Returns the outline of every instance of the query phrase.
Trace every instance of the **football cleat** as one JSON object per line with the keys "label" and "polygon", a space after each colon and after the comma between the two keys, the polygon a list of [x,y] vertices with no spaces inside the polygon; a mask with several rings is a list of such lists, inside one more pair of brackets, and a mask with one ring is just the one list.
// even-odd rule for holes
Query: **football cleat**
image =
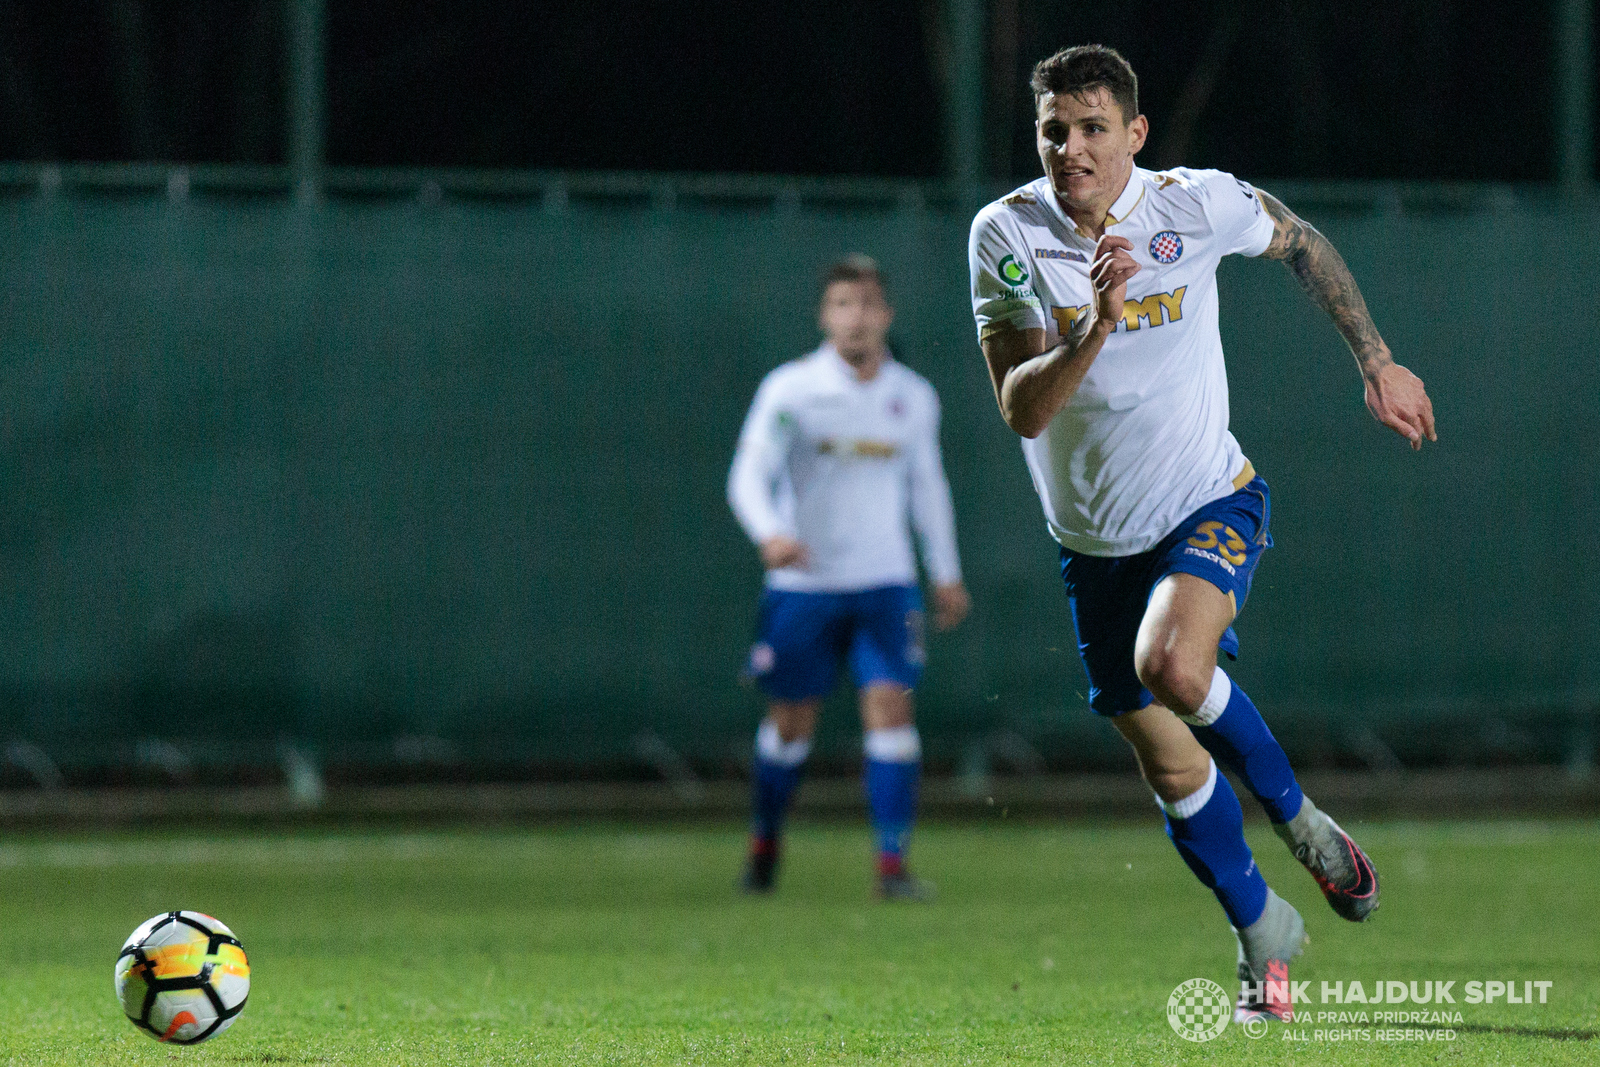
{"label": "football cleat", "polygon": [[1238,967],[1241,991],[1234,1010],[1233,1020],[1235,1024],[1242,1024],[1258,1018],[1277,1022],[1290,1023],[1294,1021],[1292,1005],[1288,999],[1288,964],[1283,961],[1272,961],[1268,966],[1267,979],[1261,983],[1256,981],[1245,963],[1241,961]]}
{"label": "football cleat", "polygon": [[1274,830],[1313,876],[1331,907],[1340,917],[1353,922],[1363,922],[1379,905],[1378,876],[1368,857],[1336,823],[1306,798],[1295,818],[1287,823],[1273,823]]}
{"label": "football cleat", "polygon": [[897,872],[880,874],[876,892],[878,898],[885,901],[899,901],[921,903],[931,902],[935,896],[935,885],[902,869]]}
{"label": "football cleat", "polygon": [[753,840],[744,870],[739,881],[739,888],[743,893],[758,895],[771,893],[775,886],[775,878],[779,855],[777,841]]}
{"label": "football cleat", "polygon": [[1241,983],[1241,992],[1235,1007],[1234,1023],[1245,1023],[1257,1018],[1288,1023],[1294,1019],[1289,972],[1289,961],[1303,952],[1308,939],[1302,918],[1296,910],[1269,889],[1266,906],[1260,918],[1248,927],[1235,930],[1239,948],[1237,973]]}

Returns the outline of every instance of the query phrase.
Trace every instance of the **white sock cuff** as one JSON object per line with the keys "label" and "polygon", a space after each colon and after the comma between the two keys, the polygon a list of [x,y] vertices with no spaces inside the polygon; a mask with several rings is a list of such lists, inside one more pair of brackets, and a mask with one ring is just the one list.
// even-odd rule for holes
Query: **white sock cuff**
{"label": "white sock cuff", "polygon": [[770,719],[764,719],[758,728],[756,739],[756,749],[759,757],[767,762],[790,768],[797,767],[807,759],[811,748],[811,739],[807,737],[788,742],[783,741],[775,722]]}
{"label": "white sock cuff", "polygon": [[1215,668],[1208,695],[1193,715],[1180,715],[1180,719],[1192,725],[1210,726],[1222,715],[1230,701],[1233,687],[1230,678],[1220,666]]}
{"label": "white sock cuff", "polygon": [[913,763],[921,758],[920,736],[916,726],[909,725],[867,731],[864,738],[864,751],[867,758],[886,763]]}
{"label": "white sock cuff", "polygon": [[1211,759],[1208,776],[1204,785],[1195,792],[1175,802],[1160,801],[1162,809],[1172,818],[1183,819],[1190,818],[1206,806],[1212,796],[1218,782],[1218,771],[1215,762]]}

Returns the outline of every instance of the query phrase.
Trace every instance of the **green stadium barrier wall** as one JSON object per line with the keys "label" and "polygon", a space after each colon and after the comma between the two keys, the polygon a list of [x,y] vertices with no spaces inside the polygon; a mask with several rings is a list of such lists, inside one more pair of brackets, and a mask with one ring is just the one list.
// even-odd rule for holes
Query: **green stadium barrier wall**
{"label": "green stadium barrier wall", "polygon": [[[943,444],[975,613],[956,633],[934,636],[920,713],[931,759],[956,767],[985,750],[1001,762],[1128,766],[1112,730],[1089,715],[1055,558],[1015,440],[999,419],[973,332],[964,284],[967,217],[931,210],[570,207],[553,214],[537,203],[337,201],[307,208],[278,200],[84,196],[4,200],[0,327],[0,740],[32,744],[66,767],[130,765],[162,739],[198,762],[270,763],[285,742],[349,764],[460,762],[602,770],[646,763],[661,743],[704,767],[737,767],[747,750],[760,701],[738,683],[761,572],[723,500],[727,465],[747,403],[763,373],[814,346],[815,277],[833,257],[860,250],[884,263],[898,310],[895,343],[944,400]],[[1557,758],[1582,743],[1600,697],[1599,319],[1600,213],[1513,208],[1484,214],[1334,215],[1319,220],[1349,261],[1395,354],[1428,382],[1442,439],[1416,456],[1366,414],[1353,364],[1335,333],[1278,264],[1232,259],[1222,268],[1222,326],[1232,384],[1234,434],[1273,489],[1274,538],[1239,624],[1244,657],[1231,667],[1299,758],[1363,763]],[[857,730],[843,696],[828,712],[823,749],[845,762]]]}

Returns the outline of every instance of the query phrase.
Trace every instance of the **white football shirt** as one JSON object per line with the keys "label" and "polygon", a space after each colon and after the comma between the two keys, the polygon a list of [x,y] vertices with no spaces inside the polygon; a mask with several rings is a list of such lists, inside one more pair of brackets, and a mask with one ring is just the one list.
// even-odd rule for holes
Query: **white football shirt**
{"label": "white football shirt", "polygon": [[940,410],[936,392],[926,380],[891,357],[870,382],[863,382],[830,344],[810,354],[774,369],[761,383],[745,421],[729,476],[728,499],[737,519],[756,544],[779,533],[796,538],[808,549],[808,564],[767,572],[766,583],[773,588],[812,592],[845,592],[917,582],[908,517],[921,541],[925,566],[935,584],[960,581],[951,499],[938,444]]}
{"label": "white football shirt", "polygon": [[[1216,267],[1224,254],[1260,255],[1269,245],[1274,225],[1251,186],[1222,171],[1179,168],[1158,173],[1136,168],[1108,216],[1106,233],[1128,238],[1141,271],[1129,281],[1124,313],[1075,394],[1038,437],[1021,443],[1053,537],[1072,551],[1099,556],[1127,556],[1152,548],[1191,512],[1242,487],[1255,475],[1229,430],[1228,386],[1219,332]],[[1053,347],[1094,299],[1089,271],[1097,241],[1079,230],[1057,201],[1047,177],[1041,177],[982,209],[973,222],[969,245],[971,296],[980,338],[1002,326],[1045,329],[1047,347]]]}

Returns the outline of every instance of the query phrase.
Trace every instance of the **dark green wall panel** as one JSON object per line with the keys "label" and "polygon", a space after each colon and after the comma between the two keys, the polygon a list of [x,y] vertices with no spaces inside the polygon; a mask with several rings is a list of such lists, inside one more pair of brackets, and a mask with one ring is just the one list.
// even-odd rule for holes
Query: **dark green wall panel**
{"label": "dark green wall panel", "polygon": [[[105,200],[10,201],[0,207],[0,652],[0,735],[33,740],[64,760],[124,760],[141,737],[179,738],[202,758],[266,759],[281,738],[316,744],[334,759],[389,760],[397,737],[442,737],[463,757],[576,762],[626,759],[645,728],[707,760],[734,760],[747,745],[757,700],[734,682],[750,629],[760,571],[722,499],[726,466],[748,400],[763,373],[813,345],[817,268],[848,250],[876,255],[890,274],[905,358],[939,387],[963,555],[978,608],[966,627],[936,641],[921,706],[931,752],[954,761],[975,737],[1009,728],[1059,760],[1121,759],[1109,729],[1089,718],[1052,550],[1015,441],[997,416],[966,306],[964,220],[931,213],[541,210],[538,206],[236,203]],[[1598,216],[1511,212],[1489,215],[1327,218],[1324,228],[1347,255],[1397,356],[1425,377],[1439,412],[1441,444],[1414,456],[1370,419],[1340,340],[1276,263],[1229,261],[1221,279],[1236,436],[1273,487],[1275,538],[1240,626],[1246,652],[1234,671],[1297,750],[1337,755],[1371,732],[1411,759],[1515,747],[1523,721],[1564,721],[1600,702],[1600,587],[1589,546],[1596,528],[1600,326],[1592,313]],[[838,705],[826,735],[839,752],[851,739],[848,705]],[[1472,732],[1496,719],[1499,741]]]}

